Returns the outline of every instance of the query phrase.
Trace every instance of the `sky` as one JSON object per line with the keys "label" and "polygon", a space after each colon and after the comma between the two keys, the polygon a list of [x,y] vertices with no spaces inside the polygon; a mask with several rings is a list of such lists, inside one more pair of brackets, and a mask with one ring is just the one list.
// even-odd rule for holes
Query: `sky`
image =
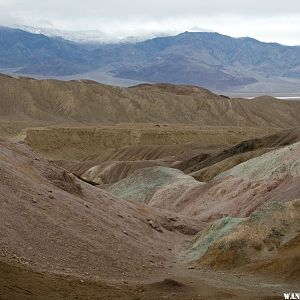
{"label": "sky", "polygon": [[24,0],[0,0],[0,24],[6,26],[23,25],[71,31],[98,31],[114,39],[120,39],[132,36],[148,37],[166,34],[175,34],[186,31],[214,31],[235,37],[250,36],[266,42],[276,42],[288,45],[300,45],[300,0],[162,0],[107,0]]}

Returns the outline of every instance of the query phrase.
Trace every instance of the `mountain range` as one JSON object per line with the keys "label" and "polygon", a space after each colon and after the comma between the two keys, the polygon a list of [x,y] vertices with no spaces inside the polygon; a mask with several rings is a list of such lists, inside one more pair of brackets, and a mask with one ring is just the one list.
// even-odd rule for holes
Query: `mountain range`
{"label": "mountain range", "polygon": [[236,38],[212,32],[185,32],[175,36],[159,37],[139,42],[103,44],[99,43],[81,43],[67,40],[60,37],[35,34],[19,29],[0,27],[0,71],[8,73],[25,74],[33,77],[40,76],[74,79],[84,78],[102,81],[97,74],[104,74],[112,78],[120,78],[140,82],[188,84],[206,87],[215,91],[228,92],[233,91],[278,93],[300,93],[300,46],[286,46],[275,43],[266,43],[250,38]]}

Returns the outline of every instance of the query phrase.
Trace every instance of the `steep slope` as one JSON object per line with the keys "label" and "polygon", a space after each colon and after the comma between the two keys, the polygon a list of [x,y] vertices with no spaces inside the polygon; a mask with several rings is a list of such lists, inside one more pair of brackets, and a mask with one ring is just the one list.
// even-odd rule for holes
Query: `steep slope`
{"label": "steep slope", "polygon": [[249,160],[236,166],[231,169],[220,174],[214,179],[203,186],[194,188],[190,190],[177,200],[179,204],[176,210],[192,215],[197,215],[206,220],[219,218],[225,216],[247,217],[254,211],[266,203],[275,202],[283,202],[295,199],[300,197],[299,172],[299,159],[300,143],[298,142],[280,149],[268,152],[258,157]]}
{"label": "steep slope", "polygon": [[17,79],[6,76],[0,76],[0,89],[1,93],[0,104],[0,117],[4,120],[33,120],[43,122],[83,122],[87,123],[104,122],[108,123],[133,122],[195,123],[199,125],[224,126],[257,127],[265,128],[270,127],[294,127],[299,126],[300,122],[299,116],[300,102],[296,101],[277,100],[270,97],[250,100],[240,99],[230,99],[216,95],[207,90],[193,86],[153,85],[144,85],[131,88],[123,88],[82,81],[66,82],[51,80],[36,80],[24,78]]}
{"label": "steep slope", "polygon": [[164,264],[175,254],[168,250],[168,246],[173,248],[175,242],[180,244],[184,236],[176,230],[177,227],[186,232],[195,232],[203,226],[198,222],[182,219],[182,224],[179,216],[152,210],[142,205],[135,204],[119,199],[104,191],[78,180],[73,175],[35,155],[27,146],[9,142],[0,141],[0,213],[1,217],[0,232],[0,246],[1,260],[54,273],[85,275],[95,275],[103,278],[108,277],[116,279],[139,276],[155,269],[157,264]]}
{"label": "steep slope", "polygon": [[[182,246],[197,232],[204,229],[206,225],[193,218],[149,207],[117,198],[106,192],[80,181],[64,170],[36,155],[26,145],[0,140],[0,147],[0,292],[0,298],[21,300],[58,299],[141,299],[149,300],[165,298],[182,299],[210,298],[247,299],[262,297],[269,298],[275,294],[280,294],[283,287],[291,287],[291,285],[277,285],[269,279],[239,276],[229,274],[188,269],[186,264],[178,261],[177,256],[182,250]],[[283,249],[284,253],[295,251],[293,255],[299,255],[291,240]]]}
{"label": "steep slope", "polygon": [[300,141],[300,127],[297,128],[289,129],[266,135],[256,138],[244,141],[232,147],[229,147],[212,155],[204,156],[202,152],[200,154],[183,161],[173,166],[185,172],[190,174],[201,181],[208,181],[210,180],[220,173],[232,168],[232,167],[250,159],[275,149]]}
{"label": "steep slope", "polygon": [[[186,172],[192,176],[199,181],[207,182],[211,180],[219,174],[228,170],[244,162],[261,155],[270,151],[270,149],[263,148],[259,149],[242,153],[236,154],[223,159],[215,163],[211,159],[206,168],[202,166],[206,164],[204,160],[201,167],[200,164],[200,170],[192,172]],[[197,167],[198,169],[199,165],[192,166],[193,169]],[[184,165],[185,161],[180,164]]]}
{"label": "steep slope", "polygon": [[273,205],[253,214],[247,219],[238,219],[226,218],[218,221],[209,228],[203,231],[197,235],[184,255],[186,259],[197,263],[215,268],[233,268],[254,270],[266,273],[269,272],[278,273],[285,277],[300,278],[300,267],[299,263],[300,257],[300,237],[299,233],[300,223],[300,199],[281,204]]}
{"label": "steep slope", "polygon": [[234,177],[245,178],[253,180],[262,180],[270,178],[291,177],[300,177],[300,142],[285,147],[265,154],[238,165],[235,167],[227,171],[222,173],[215,177],[215,180],[225,179],[227,178]]}

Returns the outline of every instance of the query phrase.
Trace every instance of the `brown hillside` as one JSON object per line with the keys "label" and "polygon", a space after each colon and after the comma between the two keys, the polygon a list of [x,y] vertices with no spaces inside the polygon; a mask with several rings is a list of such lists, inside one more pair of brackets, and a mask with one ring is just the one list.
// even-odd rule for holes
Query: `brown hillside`
{"label": "brown hillside", "polygon": [[191,86],[178,86],[162,84],[152,85],[143,85],[130,88],[124,88],[83,81],[74,81],[66,82],[54,80],[36,80],[28,78],[15,78],[0,75],[0,117],[4,119],[24,121],[33,120],[43,122],[86,122],[90,123],[109,122],[156,122],[179,123],[197,123],[198,125],[229,126],[274,127],[295,127],[300,125],[300,102],[294,101],[279,100],[269,97],[250,100],[242,99],[228,99],[214,94],[207,90]]}
{"label": "brown hillside", "polygon": [[185,237],[181,232],[196,232],[203,227],[200,222],[167,212],[159,212],[148,207],[121,200],[106,192],[81,181],[71,174],[51,163],[35,155],[27,146],[0,140],[0,216],[1,220],[0,229],[1,236],[0,247],[0,261],[6,261],[57,273],[84,275],[96,275],[103,278],[108,277],[119,278],[134,277],[154,270],[171,260],[174,253],[167,248],[180,247]]}

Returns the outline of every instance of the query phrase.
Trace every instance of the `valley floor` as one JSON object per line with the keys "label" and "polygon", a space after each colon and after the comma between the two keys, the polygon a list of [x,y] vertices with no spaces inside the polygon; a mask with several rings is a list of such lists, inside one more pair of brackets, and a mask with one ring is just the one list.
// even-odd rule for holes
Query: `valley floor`
{"label": "valley floor", "polygon": [[0,300],[6,300],[73,299],[88,299],[92,300],[101,299],[105,300],[114,299],[122,299],[129,300],[136,299],[145,300],[168,299],[189,300],[196,299],[200,300],[209,299],[239,299],[243,300],[262,299],[283,299],[283,292],[293,292],[300,288],[297,282],[289,282],[276,279],[267,279],[266,277],[245,275],[229,272],[220,272],[208,270],[198,270],[188,269],[186,265],[176,264],[169,269],[160,271],[160,274],[152,275],[148,279],[135,281],[126,280],[120,281],[115,281],[101,280],[91,277],[76,277],[68,275],[57,275],[46,273],[42,273],[25,269],[1,262],[0,265]]}

